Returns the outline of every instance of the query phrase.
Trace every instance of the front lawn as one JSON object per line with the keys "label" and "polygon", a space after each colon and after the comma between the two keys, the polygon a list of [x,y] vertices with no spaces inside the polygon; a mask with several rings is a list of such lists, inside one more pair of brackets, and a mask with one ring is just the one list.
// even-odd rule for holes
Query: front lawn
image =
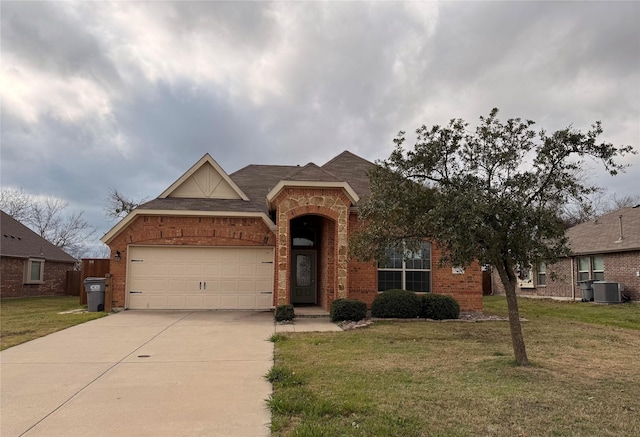
{"label": "front lawn", "polygon": [[[629,436],[640,435],[640,368],[638,359],[640,348],[640,305],[597,306],[606,316],[593,315],[593,304],[574,304],[522,299],[523,332],[532,366],[527,368],[515,367],[507,322],[417,322],[407,323],[377,322],[369,329],[336,333],[292,333],[276,342],[276,363],[269,376],[274,383],[274,393],[269,401],[272,412],[272,431],[275,436]],[[505,298],[491,297],[486,300],[486,313],[506,314]],[[622,328],[609,314],[616,314],[626,327]]]}
{"label": "front lawn", "polygon": [[0,351],[5,349],[66,328],[105,316],[108,314],[103,312],[59,314],[57,313],[86,308],[79,304],[79,296],[63,296],[61,297],[38,297],[30,298],[2,299],[0,303]]}

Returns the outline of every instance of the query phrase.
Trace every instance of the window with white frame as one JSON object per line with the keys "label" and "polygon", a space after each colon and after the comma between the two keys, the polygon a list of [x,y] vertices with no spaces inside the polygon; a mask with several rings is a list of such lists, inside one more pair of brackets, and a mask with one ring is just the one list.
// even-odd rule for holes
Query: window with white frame
{"label": "window with white frame", "polygon": [[538,264],[537,271],[537,282],[536,282],[538,286],[545,286],[546,284],[546,272],[547,268],[546,263],[542,262]]}
{"label": "window with white frame", "polygon": [[578,281],[590,280],[604,280],[604,257],[601,255],[594,256],[582,256],[578,258]]}
{"label": "window with white frame", "polygon": [[592,274],[592,279],[599,281],[604,280],[604,256],[591,256]]}
{"label": "window with white frame", "polygon": [[31,259],[31,258],[26,261],[25,275],[24,282],[27,284],[39,284],[43,282],[44,265],[45,261],[42,259]]}
{"label": "window with white frame", "polygon": [[378,267],[378,291],[384,291],[392,289],[401,289],[419,292],[431,292],[431,244],[428,242],[422,242],[418,251],[400,251],[393,249],[387,250],[384,264],[380,263]]}

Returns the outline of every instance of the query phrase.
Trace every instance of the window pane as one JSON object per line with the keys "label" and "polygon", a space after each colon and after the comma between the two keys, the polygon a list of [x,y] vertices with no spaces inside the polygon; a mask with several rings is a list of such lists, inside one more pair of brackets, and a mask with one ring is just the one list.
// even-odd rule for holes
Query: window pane
{"label": "window pane", "polygon": [[33,281],[40,281],[41,277],[41,273],[42,263],[38,261],[31,261],[30,280]]}
{"label": "window pane", "polygon": [[310,255],[306,255],[298,254],[296,258],[296,285],[299,287],[307,287],[311,285],[311,266]]}
{"label": "window pane", "polygon": [[430,272],[426,271],[407,271],[405,280],[406,284],[406,290],[418,292],[430,292]]}
{"label": "window pane", "polygon": [[538,272],[542,274],[546,273],[546,263],[543,263],[543,262],[538,265]]}
{"label": "window pane", "polygon": [[430,242],[422,242],[420,249],[416,252],[407,252],[406,257],[406,268],[409,269],[430,270]]}
{"label": "window pane", "polygon": [[385,250],[386,258],[384,265],[380,264],[379,268],[389,268],[389,269],[393,268],[402,269],[402,253],[392,249]]}
{"label": "window pane", "polygon": [[578,270],[582,272],[584,271],[588,271],[587,272],[590,270],[589,261],[589,257],[580,257],[578,260]]}
{"label": "window pane", "polygon": [[296,247],[303,246],[312,246],[315,244],[314,241],[305,238],[295,237],[293,239],[293,246],[298,246]]}
{"label": "window pane", "polygon": [[401,278],[401,271],[384,271],[380,270],[378,273],[378,291],[385,291],[391,289],[402,289]]}
{"label": "window pane", "polygon": [[604,271],[604,260],[603,256],[594,256],[593,259],[593,271]]}
{"label": "window pane", "polygon": [[544,273],[539,273],[537,277],[537,285],[544,286],[542,285],[546,285],[546,274]]}
{"label": "window pane", "polygon": [[599,281],[605,280],[604,279],[604,272],[594,272],[593,275],[593,279]]}
{"label": "window pane", "polygon": [[589,280],[590,278],[589,276],[589,272],[579,272],[578,275],[578,280],[580,281]]}

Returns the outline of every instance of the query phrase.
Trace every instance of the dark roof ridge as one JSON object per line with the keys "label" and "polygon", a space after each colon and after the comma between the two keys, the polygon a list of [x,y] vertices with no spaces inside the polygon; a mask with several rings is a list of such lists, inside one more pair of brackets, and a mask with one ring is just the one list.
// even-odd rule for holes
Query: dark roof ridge
{"label": "dark roof ridge", "polygon": [[318,171],[324,174],[337,181],[344,181],[333,173],[323,168],[312,162],[310,162],[305,165],[297,168],[292,172],[285,177],[284,180],[295,180],[295,176],[303,174],[307,172],[311,169],[314,171]]}
{"label": "dark roof ridge", "polygon": [[320,167],[325,167],[330,165],[336,161],[343,158],[347,156],[353,157],[371,164],[375,164],[370,161],[348,150],[344,150],[344,151],[340,153],[333,158],[328,161]]}

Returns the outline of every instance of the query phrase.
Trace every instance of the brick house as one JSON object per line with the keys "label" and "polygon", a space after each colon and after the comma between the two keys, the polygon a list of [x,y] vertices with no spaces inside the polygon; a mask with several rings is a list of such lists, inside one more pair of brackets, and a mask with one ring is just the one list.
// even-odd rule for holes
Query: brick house
{"label": "brick house", "polygon": [[77,260],[1,210],[0,230],[2,235],[0,246],[0,297],[24,297],[67,294],[65,288],[67,271],[74,270]]}
{"label": "brick house", "polygon": [[384,266],[354,261],[348,255],[349,238],[358,227],[358,201],[369,193],[368,170],[375,164],[346,151],[321,166],[311,163],[304,166],[250,165],[228,175],[209,154],[205,155],[157,198],[141,205],[113,227],[101,240],[111,248],[113,306],[134,309],[268,309],[279,304],[316,305],[328,309],[332,301],[339,298],[354,298],[370,304],[380,291],[391,288],[403,288],[419,291],[449,294],[460,303],[462,310],[478,311],[482,309],[481,267],[474,265],[462,272],[438,267],[439,249],[425,241],[420,252],[405,260],[396,255]]}
{"label": "brick house", "polygon": [[[519,281],[519,286],[516,290],[518,295],[536,297],[546,297],[567,300],[582,300],[582,291],[579,286],[579,281],[590,280],[603,280],[623,283],[625,293],[634,301],[640,301],[640,205],[633,207],[623,208],[600,217],[596,220],[580,224],[568,229],[567,234],[572,255],[562,259],[552,265],[540,264],[527,271],[527,275]],[[493,274],[493,294],[505,294],[497,274]]]}

